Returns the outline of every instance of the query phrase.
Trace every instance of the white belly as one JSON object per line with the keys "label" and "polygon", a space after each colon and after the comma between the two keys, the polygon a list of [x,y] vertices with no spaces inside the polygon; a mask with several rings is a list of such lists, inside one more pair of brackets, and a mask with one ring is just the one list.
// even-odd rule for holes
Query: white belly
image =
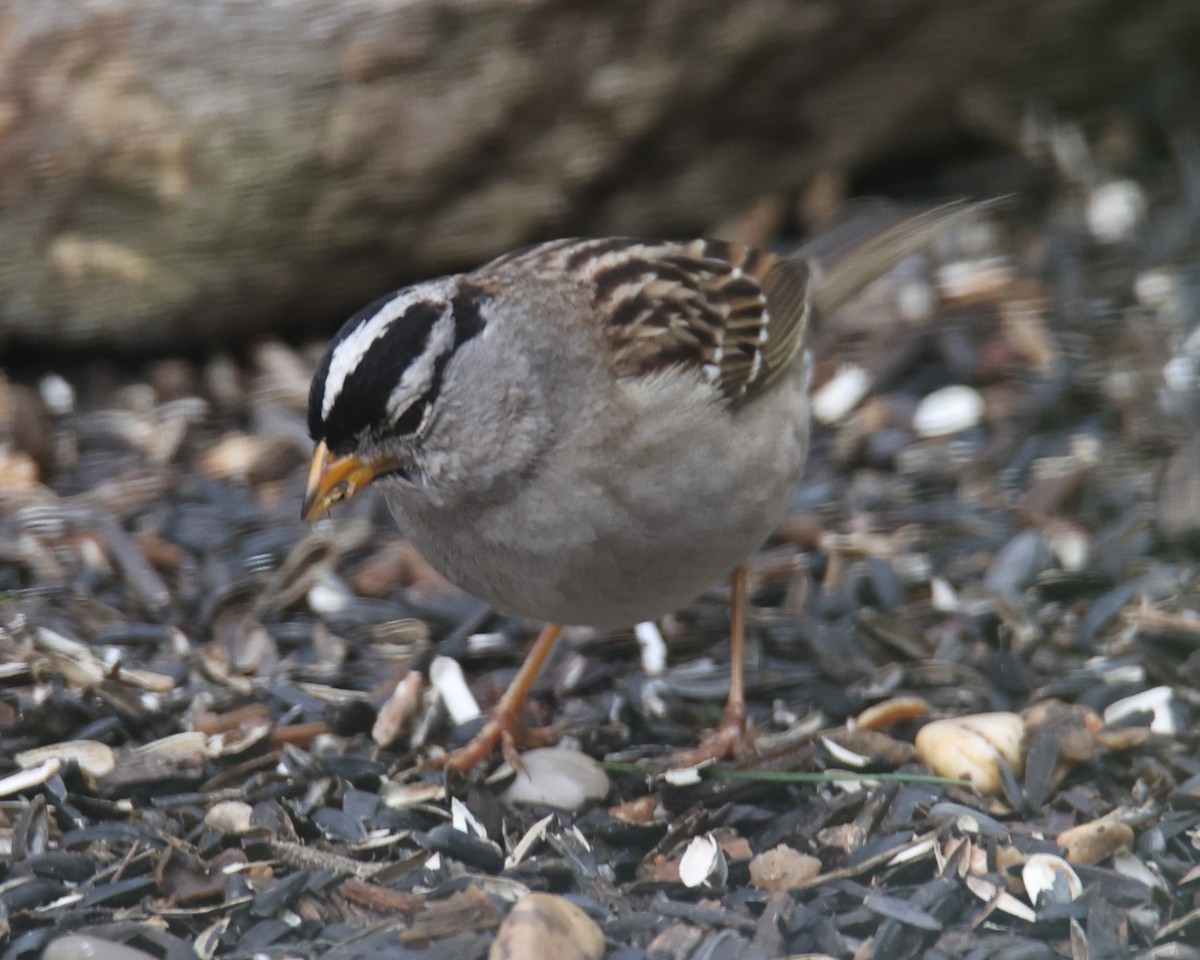
{"label": "white belly", "polygon": [[395,494],[389,499],[402,529],[429,562],[451,581],[509,613],[547,621],[612,628],[655,618],[687,604],[758,549],[781,519],[803,467],[808,441],[807,363],[775,391],[738,410],[732,419],[685,383],[633,384],[628,389],[651,390],[661,415],[643,417],[609,433],[587,452],[577,447],[559,451],[523,489],[522,496],[486,505],[466,503],[440,510]]}

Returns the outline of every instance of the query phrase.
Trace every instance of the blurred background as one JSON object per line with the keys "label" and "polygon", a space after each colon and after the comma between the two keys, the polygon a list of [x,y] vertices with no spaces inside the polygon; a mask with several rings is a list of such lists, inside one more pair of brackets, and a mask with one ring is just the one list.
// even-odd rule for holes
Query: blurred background
{"label": "blurred background", "polygon": [[807,231],[851,194],[1044,193],[1054,184],[1066,137],[1097,157],[1069,159],[1077,187],[1151,168],[1187,146],[1200,12],[1190,0],[1121,4],[1103,0],[995,0],[963,4],[925,0],[613,0],[601,4],[559,0],[297,0],[282,5],[196,0],[43,3],[17,0],[0,12],[0,344],[148,353],[212,349],[264,333],[330,332],[355,307],[404,282],[468,266],[530,241],[574,234],[666,237],[738,232],[763,241],[782,231]]}

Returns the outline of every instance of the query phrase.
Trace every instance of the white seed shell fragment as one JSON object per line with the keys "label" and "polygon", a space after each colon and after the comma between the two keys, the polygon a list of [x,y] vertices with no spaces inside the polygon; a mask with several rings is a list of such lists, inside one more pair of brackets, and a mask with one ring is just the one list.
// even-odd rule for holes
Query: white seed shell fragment
{"label": "white seed shell fragment", "polygon": [[949,301],[981,302],[995,299],[1003,289],[1011,283],[1013,275],[1013,267],[1008,258],[1000,256],[953,261],[942,265],[937,271],[937,288],[942,297]]}
{"label": "white seed shell fragment", "polygon": [[520,863],[527,856],[534,846],[543,840],[555,818],[555,814],[548,814],[531,826],[513,848],[505,861],[506,870]]}
{"label": "white seed shell fragment", "polygon": [[997,909],[1012,916],[1030,923],[1035,922],[1037,918],[1034,911],[1011,894],[982,878],[968,874],[964,879],[965,885],[975,896],[986,903],[995,903]]}
{"label": "white seed shell fragment", "polygon": [[23,770],[38,766],[49,759],[57,759],[65,763],[75,762],[86,777],[95,778],[103,777],[112,772],[116,763],[114,752],[109,746],[99,741],[85,740],[76,740],[51,744],[17,753],[15,757],[16,762]]}
{"label": "white seed shell fragment", "polygon": [[852,769],[862,769],[867,766],[871,758],[857,753],[826,737],[821,737],[820,742],[834,761],[844,767]]}
{"label": "white seed shell fragment", "polygon": [[445,798],[445,784],[415,783],[398,783],[392,780],[387,780],[380,787],[379,794],[385,806],[392,809],[403,809],[421,804],[441,803]]}
{"label": "white seed shell fragment", "polygon": [[208,757],[208,739],[203,732],[195,731],[187,731],[160,738],[135,748],[132,752],[136,757],[151,757],[167,762],[204,764]]}
{"label": "white seed shell fragment", "polygon": [[706,761],[696,765],[669,769],[662,774],[662,780],[669,785],[676,787],[694,786],[702,781],[701,771],[707,766],[711,765],[711,761]]}
{"label": "white seed shell fragment", "polygon": [[643,673],[648,677],[660,676],[666,668],[667,656],[667,648],[661,632],[656,623],[652,621],[644,621],[635,626],[635,635],[638,642]]}
{"label": "white seed shell fragment", "polygon": [[7,797],[44,784],[59,772],[63,763],[57,759],[49,759],[37,767],[15,773],[0,779],[0,797]]}
{"label": "white seed shell fragment", "polygon": [[405,675],[397,684],[389,698],[380,709],[373,725],[371,735],[374,742],[380,747],[387,748],[396,744],[410,727],[422,708],[425,683],[421,673],[414,670]]}
{"label": "white seed shell fragment", "polygon": [[896,296],[896,303],[898,311],[901,317],[911,322],[922,322],[928,320],[932,315],[936,300],[934,288],[927,282],[922,280],[903,283],[898,290]]}
{"label": "white seed shell fragment", "polygon": [[1090,555],[1091,543],[1091,536],[1080,528],[1068,523],[1049,524],[1043,532],[1049,549],[1062,568],[1067,571],[1076,572],[1083,570],[1087,564]]}
{"label": "white seed shell fragment", "polygon": [[870,390],[871,380],[869,373],[863,368],[856,365],[848,364],[841,367],[837,373],[812,395],[812,413],[817,420],[826,424],[834,424],[841,420],[857,407]]}
{"label": "white seed shell fragment", "polygon": [[1106,725],[1112,725],[1131,715],[1146,712],[1153,713],[1149,729],[1155,733],[1172,737],[1179,733],[1174,705],[1174,692],[1169,686],[1159,686],[1122,699],[1114,702],[1105,709],[1103,717]]}
{"label": "white seed shell fragment", "polygon": [[347,590],[339,589],[336,585],[323,581],[318,581],[308,591],[306,597],[309,608],[315,613],[327,615],[338,613],[348,605],[350,598]]}
{"label": "white seed shell fragment", "polygon": [[60,375],[56,373],[51,373],[43,377],[39,383],[39,392],[43,401],[52,413],[59,416],[65,416],[73,411],[75,404],[75,392],[70,383]]}
{"label": "white seed shell fragment", "polygon": [[451,799],[451,822],[453,827],[460,831],[485,840],[489,839],[486,828],[470,810],[465,803],[456,797]]}
{"label": "white seed shell fragment", "polygon": [[501,798],[512,804],[542,804],[572,811],[579,810],[591,802],[602,800],[609,792],[610,784],[607,775],[592,758],[581,752],[560,747],[551,747],[531,750],[521,755],[523,767]]}
{"label": "white seed shell fragment", "polygon": [[478,718],[481,714],[479,706],[467,684],[460,665],[454,659],[443,656],[436,656],[429,667],[430,681],[437,692],[454,723],[461,724]]}
{"label": "white seed shell fragment", "polygon": [[1070,865],[1062,858],[1051,854],[1037,853],[1030,856],[1022,869],[1022,880],[1030,903],[1037,907],[1043,898],[1048,898],[1048,902],[1063,903],[1077,899],[1083,892],[1082,882]]}
{"label": "white seed shell fragment", "polygon": [[915,742],[918,755],[937,775],[970,780],[979,793],[998,796],[1002,789],[999,763],[1002,759],[1015,771],[1019,772],[1023,765],[1025,726],[1023,719],[1015,714],[998,712],[932,721],[918,732]]}
{"label": "white seed shell fragment", "polygon": [[1132,180],[1125,179],[1103,184],[1090,193],[1086,214],[1089,230],[1096,239],[1103,243],[1115,243],[1129,238],[1145,216],[1148,204],[1141,186]]}
{"label": "white seed shell fragment", "polygon": [[488,955],[488,960],[594,960],[603,958],[605,950],[604,936],[598,925],[576,905],[559,896],[543,893],[531,893],[516,904],[501,924]]}
{"label": "white seed shell fragment", "polygon": [[695,888],[705,885],[711,887],[720,887],[724,885],[728,871],[727,862],[718,842],[710,833],[692,838],[679,863],[680,879],[687,888]]}
{"label": "white seed shell fragment", "polygon": [[930,579],[931,605],[938,611],[951,613],[960,611],[961,605],[957,593],[948,581],[940,577],[934,577]]}
{"label": "white seed shell fragment", "polygon": [[1178,274],[1173,270],[1161,268],[1152,268],[1140,272],[1135,278],[1133,288],[1136,299],[1143,305],[1156,310],[1172,310],[1177,308],[1179,302],[1181,290]]}
{"label": "white seed shell fragment", "polygon": [[982,396],[973,388],[963,385],[952,385],[937,390],[923,398],[913,415],[913,430],[924,439],[948,435],[968,429],[978,424],[982,418],[985,407]]}
{"label": "white seed shell fragment", "polygon": [[263,443],[261,439],[238,432],[230,432],[206,451],[201,460],[201,467],[210,478],[245,480],[249,475],[259,456]]}
{"label": "white seed shell fragment", "polygon": [[1157,873],[1153,870],[1135,854],[1131,852],[1124,851],[1116,854],[1113,858],[1112,865],[1114,870],[1121,875],[1135,880],[1152,889],[1157,889],[1165,893],[1168,889],[1168,885],[1161,874]]}

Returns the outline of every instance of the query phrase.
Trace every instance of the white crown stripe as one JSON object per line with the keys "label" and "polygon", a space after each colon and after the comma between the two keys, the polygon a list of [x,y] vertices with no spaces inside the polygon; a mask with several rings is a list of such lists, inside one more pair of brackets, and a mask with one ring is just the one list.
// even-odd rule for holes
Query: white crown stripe
{"label": "white crown stripe", "polygon": [[322,418],[327,418],[348,377],[358,366],[370,347],[406,309],[409,299],[399,294],[363,323],[337,345],[332,354],[326,379],[322,403]]}
{"label": "white crown stripe", "polygon": [[348,335],[334,348],[325,380],[321,414],[322,419],[327,419],[347,380],[358,367],[374,342],[385,335],[392,323],[404,315],[415,302],[448,299],[448,292],[455,278],[441,278],[436,281],[431,281],[404,289]]}

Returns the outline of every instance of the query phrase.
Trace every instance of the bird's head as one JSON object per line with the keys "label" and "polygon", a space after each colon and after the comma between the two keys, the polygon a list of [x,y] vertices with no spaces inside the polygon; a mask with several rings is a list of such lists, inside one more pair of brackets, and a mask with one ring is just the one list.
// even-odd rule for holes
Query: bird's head
{"label": "bird's head", "polygon": [[314,521],[339,502],[351,498],[372,482],[384,478],[400,484],[413,483],[422,468],[425,443],[439,413],[448,367],[462,347],[482,332],[491,295],[460,277],[447,277],[412,286],[380,298],[351,317],[332,340],[313,377],[308,404],[308,428],[316,446],[302,509],[303,518]]}

